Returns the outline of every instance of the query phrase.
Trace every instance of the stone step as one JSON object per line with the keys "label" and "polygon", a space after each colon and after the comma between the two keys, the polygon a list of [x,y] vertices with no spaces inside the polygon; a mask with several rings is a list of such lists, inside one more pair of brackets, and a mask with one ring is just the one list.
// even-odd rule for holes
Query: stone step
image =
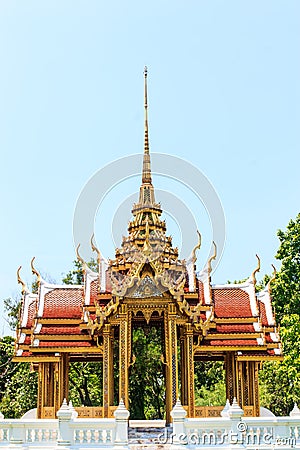
{"label": "stone step", "polygon": [[[165,428],[157,427],[129,427],[128,432],[128,436],[130,448],[133,448],[132,445],[140,445],[144,446],[150,450],[153,448],[160,448],[160,446],[166,442],[167,438],[172,432],[172,428],[170,427]],[[163,448],[166,448],[165,444]],[[152,446],[150,449],[149,445]]]}
{"label": "stone step", "polygon": [[155,450],[159,449],[164,450],[172,450],[172,446],[169,444],[130,444],[129,442],[129,448],[132,450]]}

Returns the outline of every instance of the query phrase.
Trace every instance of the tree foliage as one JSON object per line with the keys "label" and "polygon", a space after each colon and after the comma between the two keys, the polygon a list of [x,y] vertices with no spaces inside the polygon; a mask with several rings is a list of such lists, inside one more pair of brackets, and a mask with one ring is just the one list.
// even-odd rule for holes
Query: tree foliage
{"label": "tree foliage", "polygon": [[19,314],[20,314],[21,302],[21,298],[19,297],[12,297],[4,299],[4,309],[6,313],[6,320],[11,330],[15,330],[18,324]]}
{"label": "tree foliage", "polygon": [[102,362],[74,362],[70,364],[69,377],[69,398],[72,402],[73,406],[102,406],[103,382],[103,366]]}
{"label": "tree foliage", "polygon": [[5,417],[14,418],[19,418],[28,410],[36,407],[37,389],[37,373],[30,371],[30,363],[25,363],[17,364],[12,362],[12,360],[14,349],[14,339],[10,336],[2,338],[0,342],[0,411],[3,413]]}
{"label": "tree foliage", "polygon": [[261,387],[260,385],[261,402],[262,406],[269,408],[275,415],[288,415],[292,409],[295,402],[299,401],[300,397],[300,323],[298,314],[286,315],[282,318],[282,325],[280,329],[280,334],[283,345],[284,358],[282,362],[265,362],[260,375]]}
{"label": "tree foliage", "polygon": [[276,321],[280,328],[280,335],[283,347],[284,358],[282,362],[273,363],[269,362],[264,363],[263,368],[260,374],[261,388],[261,405],[267,407],[274,413],[278,415],[285,415],[289,413],[293,406],[294,402],[299,402],[300,398],[300,214],[298,214],[295,220],[291,220],[288,225],[286,231],[279,230],[278,235],[280,242],[280,246],[275,258],[281,261],[281,267],[272,286],[272,294],[273,304],[276,314]]}
{"label": "tree foliage", "polygon": [[[73,263],[73,267],[70,271],[63,275],[62,282],[65,284],[69,284],[78,285],[83,284],[84,280],[83,279],[83,271],[82,264],[79,260],[74,260]],[[96,271],[98,270],[98,266],[97,262],[93,259],[91,259],[87,264],[88,267],[92,270]]]}
{"label": "tree foliage", "polygon": [[135,360],[130,369],[130,386],[129,390],[130,402],[130,410],[132,418],[147,419],[162,419],[164,416],[165,390],[164,372],[162,356],[163,352],[162,345],[162,329],[155,327],[145,327],[145,329],[139,328],[133,329],[132,351],[135,356]]}
{"label": "tree foliage", "polygon": [[281,261],[281,267],[279,272],[276,277],[276,281],[272,289],[272,294],[276,311],[277,320],[281,323],[284,316],[291,314],[296,314],[300,315],[300,214],[298,214],[295,220],[290,220],[288,225],[286,231],[279,230],[278,234],[280,245],[276,258]]}
{"label": "tree foliage", "polygon": [[225,405],[226,399],[225,372],[224,367],[224,363],[219,361],[195,361],[194,368],[195,366],[195,402],[197,406],[216,406]]}

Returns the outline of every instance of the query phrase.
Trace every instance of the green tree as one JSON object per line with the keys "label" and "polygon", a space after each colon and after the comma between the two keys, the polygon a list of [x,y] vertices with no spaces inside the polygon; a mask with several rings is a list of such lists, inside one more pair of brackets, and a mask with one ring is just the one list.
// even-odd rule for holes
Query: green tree
{"label": "green tree", "polygon": [[102,406],[103,382],[103,367],[102,362],[74,362],[70,364],[69,379],[69,400],[72,400],[73,406]]}
{"label": "green tree", "polygon": [[260,389],[261,405],[267,407],[276,415],[288,415],[292,408],[295,402],[299,401],[300,397],[300,323],[298,314],[285,315],[282,319],[282,324],[280,330],[280,334],[283,345],[284,358],[282,362],[265,362],[262,370],[260,374]]}
{"label": "green tree", "polygon": [[289,413],[293,406],[294,402],[299,402],[300,398],[300,302],[300,214],[298,214],[295,220],[291,220],[288,225],[286,231],[278,230],[278,236],[281,244],[275,258],[281,261],[281,267],[272,286],[272,294],[273,306],[275,309],[277,323],[280,329],[280,335],[283,347],[284,358],[282,362],[265,362],[260,373],[261,393],[261,404],[269,409],[277,415],[285,415]]}
{"label": "green tree", "polygon": [[272,294],[276,312],[277,319],[280,323],[284,315],[295,314],[300,314],[300,212],[295,219],[290,221],[285,232],[279,229],[278,234],[280,246],[275,258],[281,261],[281,267],[276,277],[276,280],[272,288]]}
{"label": "green tree", "polygon": [[[73,263],[73,269],[71,269],[68,273],[63,275],[62,282],[65,284],[71,284],[78,285],[83,284],[83,271],[82,264],[79,260],[74,260]],[[91,259],[87,264],[90,269],[96,271],[98,270],[98,266],[97,262],[93,259]]]}
{"label": "green tree", "polygon": [[218,406],[225,405],[226,399],[225,371],[223,362],[213,361],[195,361],[195,401],[197,406]]}
{"label": "green tree", "polygon": [[15,330],[17,328],[20,311],[21,305],[21,300],[20,296],[16,296],[18,297],[12,297],[5,299],[4,300],[4,309],[6,313],[6,320],[11,330]]}
{"label": "green tree", "polygon": [[148,419],[160,419],[164,418],[165,386],[162,356],[163,352],[162,345],[162,332],[161,328],[155,327],[147,327],[133,329],[132,344],[132,352],[135,357],[134,362],[130,368],[130,385],[129,389],[130,405],[131,418]]}
{"label": "green tree", "polygon": [[14,351],[14,339],[10,336],[6,336],[1,339],[0,344],[0,410],[6,418],[19,418],[28,410],[36,407],[37,389],[37,374],[30,370],[30,363],[23,363],[17,364],[12,362],[12,359]]}

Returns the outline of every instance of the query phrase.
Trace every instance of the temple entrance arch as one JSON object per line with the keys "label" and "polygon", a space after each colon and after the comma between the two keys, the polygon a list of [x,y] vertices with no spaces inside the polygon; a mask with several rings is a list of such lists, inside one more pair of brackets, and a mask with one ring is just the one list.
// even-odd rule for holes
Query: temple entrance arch
{"label": "temple entrance arch", "polygon": [[165,415],[165,382],[164,347],[164,339],[163,324],[162,320],[152,321],[147,323],[142,314],[137,314],[136,321],[132,323],[132,363],[129,369],[129,401],[130,417],[133,419],[163,419]]}
{"label": "temple entrance arch", "polygon": [[[133,418],[165,418],[169,423],[170,417],[170,412],[176,400],[178,392],[177,330],[174,313],[176,309],[168,292],[166,292],[159,297],[139,298],[126,298],[122,300],[121,310],[124,314],[118,315],[119,323],[119,396],[124,399],[125,403],[130,410]],[[137,404],[132,404],[137,397]],[[146,407],[145,398],[149,399]],[[138,391],[143,393],[139,398]],[[134,383],[136,375],[138,382]]]}

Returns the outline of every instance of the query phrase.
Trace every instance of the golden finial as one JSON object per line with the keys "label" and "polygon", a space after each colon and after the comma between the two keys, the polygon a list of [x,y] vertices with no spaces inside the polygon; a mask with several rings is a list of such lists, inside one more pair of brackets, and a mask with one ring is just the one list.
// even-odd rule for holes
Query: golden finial
{"label": "golden finial", "polygon": [[28,288],[25,282],[21,279],[20,275],[20,271],[22,267],[23,266],[19,266],[18,270],[17,271],[17,280],[20,285],[21,283],[22,288],[21,292],[24,296],[24,294],[29,292]]}
{"label": "golden finial", "polygon": [[212,260],[215,260],[217,255],[217,247],[215,241],[213,241],[214,252],[213,254],[208,260],[207,267],[208,265],[208,274],[209,276],[212,270],[211,264]]}
{"label": "golden finial", "polygon": [[99,250],[96,246],[94,242],[94,234],[93,232],[91,239],[91,245],[92,251],[96,252],[97,254],[97,261],[100,268],[101,258],[101,254]]}
{"label": "golden finial", "polygon": [[33,257],[31,261],[31,266],[32,274],[37,276],[37,283],[39,284],[41,281],[41,277],[40,273],[36,270],[33,264],[35,259],[35,257]]}
{"label": "golden finial", "polygon": [[195,247],[194,247],[192,251],[192,255],[191,260],[194,265],[197,259],[196,254],[196,250],[199,250],[201,246],[201,235],[199,231],[197,229],[198,238],[198,242]]}
{"label": "golden finial", "polygon": [[269,287],[269,291],[271,288],[271,282],[272,284],[274,280],[275,282],[277,272],[276,268],[272,263],[271,265],[273,269],[273,273],[272,276],[269,281],[268,285]]}
{"label": "golden finial", "polygon": [[85,262],[82,258],[79,253],[80,244],[80,242],[76,248],[76,253],[78,261],[81,262],[84,266],[85,264]]}
{"label": "golden finial", "polygon": [[146,219],[145,230],[145,238],[148,239],[149,239],[150,233],[149,220],[147,215]]}
{"label": "golden finial", "polygon": [[261,266],[260,261],[260,259],[258,255],[256,253],[256,257],[258,262],[257,266],[254,271],[253,270],[251,277],[252,275],[252,279],[255,286],[256,284],[256,278],[255,274],[260,271]]}
{"label": "golden finial", "polygon": [[145,227],[145,240],[143,250],[146,255],[149,255],[151,252],[151,246],[149,241],[150,233],[149,220],[147,215]]}
{"label": "golden finial", "polygon": [[145,66],[144,71],[144,109],[145,113],[144,134],[144,148],[143,167],[142,182],[151,184],[152,181],[151,176],[150,158],[149,149],[149,144],[148,121],[148,105],[147,82],[147,72],[148,74],[147,66]]}

